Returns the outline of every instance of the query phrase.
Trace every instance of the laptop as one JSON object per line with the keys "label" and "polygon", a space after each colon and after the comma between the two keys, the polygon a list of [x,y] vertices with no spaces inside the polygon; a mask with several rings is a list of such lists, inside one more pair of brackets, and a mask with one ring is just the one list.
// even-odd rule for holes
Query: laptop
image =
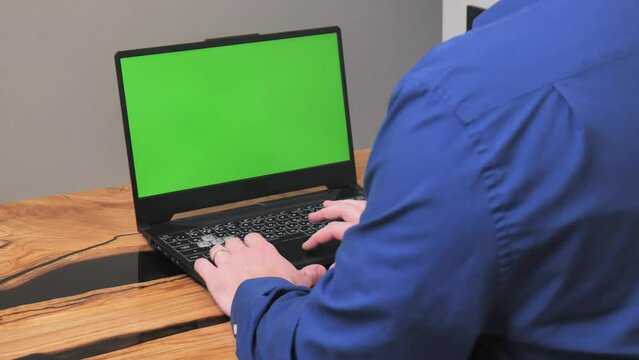
{"label": "laptop", "polygon": [[[194,270],[194,263],[199,257],[210,258],[209,249],[233,236],[242,238],[249,232],[259,232],[298,268],[313,263],[330,264],[340,243],[334,241],[312,251],[304,251],[300,245],[326,223],[310,223],[307,217],[310,212],[320,209],[324,200],[363,198],[356,178],[340,28],[330,27],[264,35],[256,34],[191,43],[116,52],[115,60],[137,227],[151,245],[199,282],[204,283]],[[191,211],[297,191],[294,195],[223,210],[204,211],[195,215],[188,215]],[[300,190],[317,189],[312,191],[299,194]]]}

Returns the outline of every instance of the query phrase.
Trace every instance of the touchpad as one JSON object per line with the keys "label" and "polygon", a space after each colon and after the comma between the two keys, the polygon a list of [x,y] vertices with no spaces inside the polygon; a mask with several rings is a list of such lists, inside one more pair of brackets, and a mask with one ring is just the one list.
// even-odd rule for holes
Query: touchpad
{"label": "touchpad", "polygon": [[334,260],[335,254],[340,244],[340,241],[334,240],[318,246],[314,249],[309,251],[302,249],[302,243],[306,240],[304,239],[283,242],[275,245],[278,251],[298,268],[315,263],[325,265],[330,265]]}

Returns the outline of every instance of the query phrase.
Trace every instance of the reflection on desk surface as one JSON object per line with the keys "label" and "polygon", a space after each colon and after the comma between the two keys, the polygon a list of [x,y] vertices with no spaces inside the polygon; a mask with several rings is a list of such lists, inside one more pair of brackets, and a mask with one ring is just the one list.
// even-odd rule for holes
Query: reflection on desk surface
{"label": "reflection on desk surface", "polygon": [[[163,256],[155,253],[141,235],[137,234],[130,185],[120,186],[9,203],[0,205],[0,358],[80,358],[89,357],[115,359],[147,358],[162,359],[205,357],[219,359],[235,359],[235,340],[231,332],[229,320],[219,309],[207,291]],[[369,150],[356,151],[356,164],[361,185]]]}
{"label": "reflection on desk surface", "polygon": [[27,282],[18,286],[0,291],[0,310],[17,306],[84,293],[89,291],[149,281],[168,277],[183,274],[181,270],[164,256],[152,251],[118,254],[69,264],[38,276]]}

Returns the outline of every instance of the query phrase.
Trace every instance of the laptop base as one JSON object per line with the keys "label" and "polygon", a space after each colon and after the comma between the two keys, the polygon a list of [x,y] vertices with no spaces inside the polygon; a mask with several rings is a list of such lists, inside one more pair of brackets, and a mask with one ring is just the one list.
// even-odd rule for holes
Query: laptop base
{"label": "laptop base", "polygon": [[[295,211],[303,208],[304,212],[298,211],[300,218],[307,218],[307,213],[320,208],[323,200],[363,199],[361,188],[351,186],[338,189],[333,189],[276,200],[235,209],[205,214],[159,224],[140,230],[151,245],[203,285],[202,280],[193,269],[193,265],[196,259],[201,257],[209,258],[208,250],[217,243],[222,243],[230,236],[242,237],[244,235],[238,226],[236,231],[225,229],[224,225],[233,228],[237,224],[246,223],[255,219],[273,219],[275,214],[288,213],[289,209]],[[274,245],[281,255],[290,261],[298,268],[311,264],[331,265],[340,242],[335,240],[309,251],[302,250],[301,244],[314,232],[325,224],[310,224],[311,230],[304,233],[291,230],[287,233],[272,234],[266,230],[265,238]],[[289,221],[295,226],[299,226],[299,219]],[[224,234],[220,234],[215,231],[220,228],[225,230]],[[282,223],[287,224],[290,219],[284,219]],[[258,229],[254,232],[260,233]]]}

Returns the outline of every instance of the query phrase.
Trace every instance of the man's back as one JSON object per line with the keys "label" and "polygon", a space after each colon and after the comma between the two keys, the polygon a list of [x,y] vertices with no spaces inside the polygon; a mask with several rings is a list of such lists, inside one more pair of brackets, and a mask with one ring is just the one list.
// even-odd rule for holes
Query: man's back
{"label": "man's back", "polygon": [[232,321],[237,330],[238,356],[248,358],[435,358],[591,359],[612,356],[639,358],[639,116],[639,0],[504,0],[481,16],[470,33],[441,45],[427,56],[400,81],[391,98],[388,115],[373,148],[366,175],[367,205],[359,224],[347,231],[336,258],[336,267],[325,274],[312,291],[278,278],[260,278],[242,282],[233,299]]}
{"label": "man's back", "polygon": [[569,353],[639,355],[639,16],[639,3],[635,1],[538,1],[526,6],[520,1],[506,1],[475,23],[476,30],[447,44],[428,56],[408,76],[422,81],[444,99],[475,143],[490,199],[501,255],[504,297],[499,309],[504,324],[489,331],[512,342],[507,348],[518,358],[538,358],[553,348],[558,359]]}

